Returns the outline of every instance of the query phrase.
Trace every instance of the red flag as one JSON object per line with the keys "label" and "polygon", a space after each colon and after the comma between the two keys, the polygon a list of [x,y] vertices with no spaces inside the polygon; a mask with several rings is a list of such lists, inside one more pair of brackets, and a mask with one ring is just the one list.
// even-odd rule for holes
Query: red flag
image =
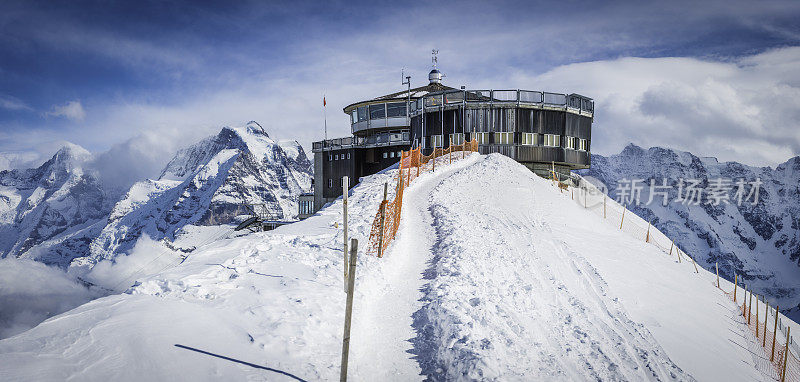
{"label": "red flag", "polygon": [[323,106],[326,106],[326,100],[324,95],[323,100]]}

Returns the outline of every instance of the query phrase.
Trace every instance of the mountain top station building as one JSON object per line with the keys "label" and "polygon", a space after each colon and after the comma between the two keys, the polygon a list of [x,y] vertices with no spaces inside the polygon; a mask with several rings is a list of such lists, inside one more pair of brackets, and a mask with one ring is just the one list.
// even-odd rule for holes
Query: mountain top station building
{"label": "mountain top station building", "polygon": [[[522,90],[469,90],[452,88],[442,84],[442,75],[435,67],[429,74],[429,84],[418,88],[409,89],[348,105],[343,110],[350,118],[352,136],[315,142],[311,145],[314,156],[314,182],[313,211],[318,210],[325,204],[342,195],[342,176],[355,179],[376,173],[398,162],[402,151],[421,146],[424,155],[431,153],[434,147],[446,148],[475,138],[480,154],[499,153],[511,157],[539,175],[548,177],[553,165],[558,173],[567,174],[572,170],[589,168],[594,103],[592,99],[576,94],[567,94]],[[351,181],[351,187],[358,182]]]}

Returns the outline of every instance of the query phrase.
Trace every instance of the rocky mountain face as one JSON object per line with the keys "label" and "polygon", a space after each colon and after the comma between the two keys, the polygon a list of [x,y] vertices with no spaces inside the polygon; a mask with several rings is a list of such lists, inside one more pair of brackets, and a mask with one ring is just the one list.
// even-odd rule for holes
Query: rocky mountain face
{"label": "rocky mountain face", "polygon": [[[800,307],[800,157],[794,157],[776,167],[753,167],[734,162],[719,163],[715,158],[701,158],[690,153],[655,147],[646,149],[630,144],[620,154],[607,157],[593,154],[591,169],[580,171],[582,175],[594,178],[607,187],[609,196],[623,202],[631,211],[648,220],[673,240],[681,249],[695,257],[699,264],[712,270],[718,262],[720,275],[732,281],[737,273],[740,281],[784,308],[792,308],[791,315],[798,319]],[[634,198],[637,188],[640,193],[637,204]]]}
{"label": "rocky mountain face", "polygon": [[294,220],[297,215],[297,196],[310,189],[312,176],[309,162],[301,146],[295,142],[276,142],[254,121],[242,127],[225,127],[216,135],[178,152],[166,166],[158,179],[139,182],[133,185],[123,199],[116,203],[108,218],[107,224],[91,244],[88,256],[74,260],[72,267],[86,267],[99,261],[130,250],[143,234],[155,240],[166,238],[172,240],[177,232],[186,225],[218,225],[232,222],[236,216],[247,212],[246,204],[260,205],[258,210],[268,213],[269,217],[278,220]]}
{"label": "rocky mountain face", "polygon": [[77,145],[67,145],[61,149],[49,160],[35,169],[0,171],[0,257],[22,257],[64,267],[78,254],[87,253],[91,241],[100,231],[113,204],[106,195],[96,176],[90,171],[85,171],[84,167],[92,157],[89,152]]}
{"label": "rocky mountain face", "polygon": [[165,167],[157,179],[137,182],[121,197],[104,189],[96,174],[89,170],[93,156],[81,147],[70,144],[61,149],[47,162],[35,169],[0,171],[0,257],[24,257],[80,272],[89,268],[98,261],[129,251],[143,234],[155,240],[174,238],[175,233],[186,225],[213,225],[229,223],[238,215],[246,213],[246,204],[259,204],[258,210],[277,220],[296,220],[298,195],[311,189],[312,166],[301,146],[296,141],[275,141],[254,121],[240,127],[225,127],[217,134],[178,152]]}

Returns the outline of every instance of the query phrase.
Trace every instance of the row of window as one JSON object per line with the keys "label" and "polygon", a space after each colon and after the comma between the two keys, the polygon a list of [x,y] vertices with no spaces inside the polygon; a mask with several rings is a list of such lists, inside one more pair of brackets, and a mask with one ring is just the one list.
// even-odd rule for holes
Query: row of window
{"label": "row of window", "polygon": [[[538,138],[541,134],[542,138],[541,145],[551,147],[561,147],[561,136],[553,134],[521,133],[521,145],[539,145]],[[495,133],[481,132],[471,133],[478,144],[490,144],[490,134],[494,134],[494,140],[493,144],[515,144],[514,132],[495,132]],[[575,137],[565,136],[565,148],[573,149],[583,151],[588,151],[588,140]],[[451,145],[458,145],[464,142],[464,134],[458,133],[449,135]],[[442,140],[442,135],[431,135],[431,142],[434,147],[443,147]]]}
{"label": "row of window", "polygon": [[[313,200],[300,200],[299,203],[299,214],[302,215],[309,215],[314,213],[313,209],[314,207]],[[331,186],[332,184],[332,179],[330,182]]]}
{"label": "row of window", "polygon": [[396,151],[398,152],[391,151],[393,152],[385,152],[383,153],[383,157],[384,159],[391,158],[396,158],[394,157],[400,158],[402,155],[402,151]]}
{"label": "row of window", "polygon": [[329,154],[329,161],[342,160],[348,159],[347,160],[351,159],[349,151],[348,153],[336,154]]}
{"label": "row of window", "polygon": [[406,102],[393,102],[395,103],[376,104],[358,107],[351,112],[351,124],[366,121],[370,119],[374,120],[379,119],[397,117],[404,117],[407,115],[406,110]]}

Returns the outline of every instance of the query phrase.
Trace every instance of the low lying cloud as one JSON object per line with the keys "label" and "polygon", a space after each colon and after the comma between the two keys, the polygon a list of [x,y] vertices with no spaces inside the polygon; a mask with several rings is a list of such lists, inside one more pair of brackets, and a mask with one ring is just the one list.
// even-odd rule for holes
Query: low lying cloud
{"label": "low lying cloud", "polygon": [[146,235],[142,235],[129,255],[118,255],[113,260],[105,260],[96,264],[84,278],[88,281],[108,289],[118,292],[124,292],[138,279],[158,273],[172,266],[179,264],[181,260],[180,254],[167,248],[159,242],[152,239]]}
{"label": "low lying cloud", "polygon": [[49,111],[45,113],[45,116],[54,117],[63,117],[75,121],[83,121],[86,115],[85,111],[80,101],[70,101],[63,105],[56,105]]}
{"label": "low lying cloud", "polygon": [[39,262],[30,260],[11,258],[0,259],[0,339],[10,337],[32,328],[48,318],[59,314],[74,308],[100,296],[99,292],[90,290],[77,282],[60,269],[49,267]]}

